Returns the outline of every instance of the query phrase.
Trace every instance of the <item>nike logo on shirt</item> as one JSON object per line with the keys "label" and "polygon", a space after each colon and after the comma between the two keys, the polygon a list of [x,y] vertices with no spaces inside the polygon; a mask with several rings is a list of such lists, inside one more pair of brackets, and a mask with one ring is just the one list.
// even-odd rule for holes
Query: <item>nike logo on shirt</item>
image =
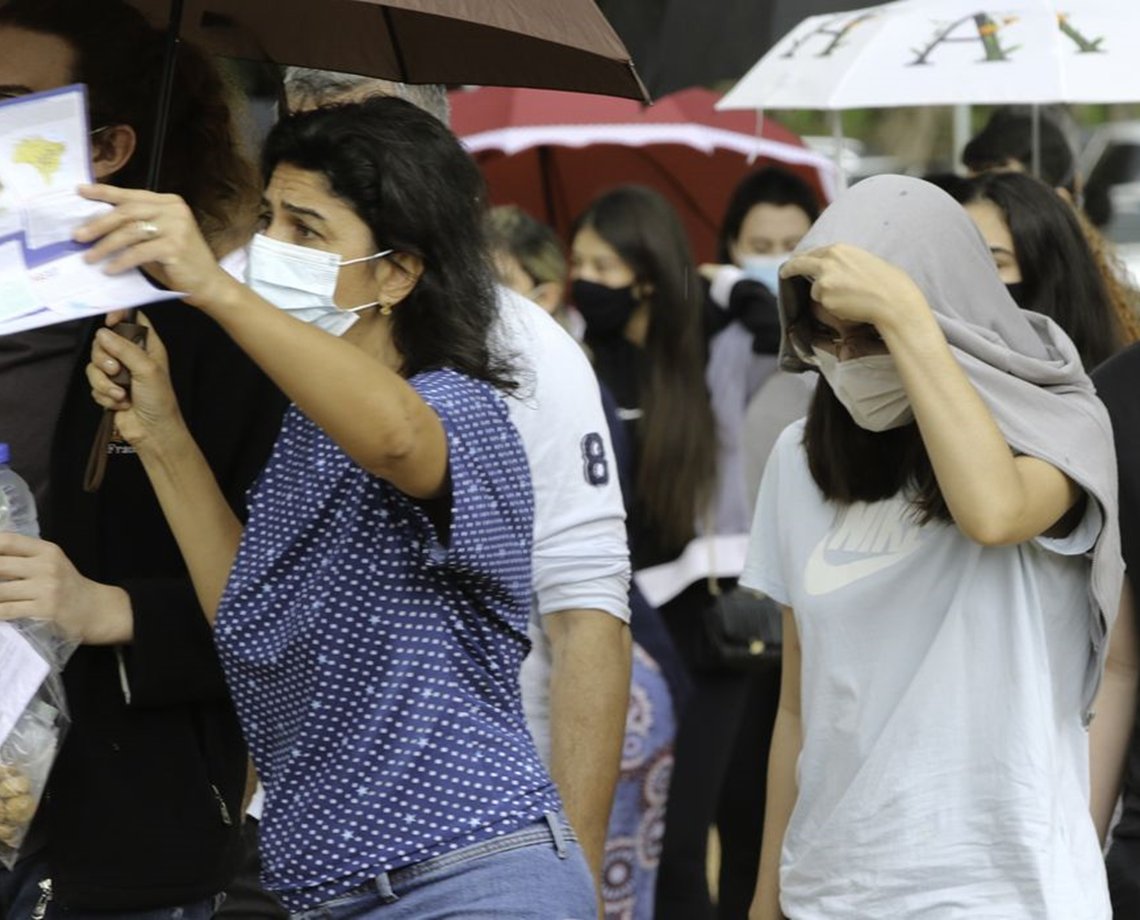
{"label": "nike logo on shirt", "polygon": [[910,509],[905,501],[893,499],[870,504],[859,502],[844,509],[832,530],[823,537],[810,554],[804,570],[804,586],[809,595],[817,596],[834,592],[895,565],[908,557],[917,550],[921,542],[921,530],[910,517]]}

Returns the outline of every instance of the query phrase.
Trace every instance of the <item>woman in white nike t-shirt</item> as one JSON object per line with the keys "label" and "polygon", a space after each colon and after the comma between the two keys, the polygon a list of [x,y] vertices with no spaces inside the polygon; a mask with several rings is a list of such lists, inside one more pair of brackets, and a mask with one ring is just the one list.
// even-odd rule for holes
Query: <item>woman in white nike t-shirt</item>
{"label": "woman in white nike t-shirt", "polygon": [[748,566],[740,581],[785,604],[784,678],[769,769],[768,807],[753,920],[918,920],[1108,920],[1110,913],[1101,854],[1088,810],[1087,717],[1103,662],[1104,635],[1118,599],[1121,577],[1111,430],[1071,342],[1050,319],[1019,310],[1002,285],[981,235],[948,195],[918,180],[884,176],[857,185],[826,212],[781,272],[785,367],[818,371],[822,378],[807,419],[786,429],[769,461],[758,500]]}

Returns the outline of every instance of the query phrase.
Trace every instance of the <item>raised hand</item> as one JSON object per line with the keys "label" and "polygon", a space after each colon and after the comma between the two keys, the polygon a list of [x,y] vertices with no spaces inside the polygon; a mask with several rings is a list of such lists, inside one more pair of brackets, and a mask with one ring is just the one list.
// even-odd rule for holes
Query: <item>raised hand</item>
{"label": "raised hand", "polygon": [[793,256],[781,267],[780,274],[783,278],[802,277],[811,282],[811,298],[835,317],[849,323],[869,323],[880,329],[914,315],[914,311],[930,311],[922,292],[906,272],[864,249],[845,244],[833,244]]}
{"label": "raised hand", "polygon": [[104,269],[112,275],[133,268],[142,268],[168,288],[185,293],[187,302],[197,305],[209,300],[214,292],[234,281],[219,265],[201,233],[190,208],[179,196],[104,185],[83,185],[78,189],[80,196],[113,205],[113,209],[84,223],[73,234],[75,241],[94,244],[84,257],[90,263],[106,262]]}

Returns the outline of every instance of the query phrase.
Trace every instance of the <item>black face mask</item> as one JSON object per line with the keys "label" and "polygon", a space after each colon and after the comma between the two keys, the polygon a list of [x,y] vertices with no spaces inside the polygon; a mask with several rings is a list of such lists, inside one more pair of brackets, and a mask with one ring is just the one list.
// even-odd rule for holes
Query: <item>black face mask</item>
{"label": "black face mask", "polygon": [[613,338],[621,335],[637,306],[632,285],[620,288],[613,288],[597,283],[576,279],[572,284],[570,294],[571,301],[585,321],[587,337],[593,339]]}
{"label": "black face mask", "polygon": [[1009,283],[1005,285],[1011,297],[1020,308],[1025,309],[1025,287],[1024,282],[1018,282],[1014,283]]}

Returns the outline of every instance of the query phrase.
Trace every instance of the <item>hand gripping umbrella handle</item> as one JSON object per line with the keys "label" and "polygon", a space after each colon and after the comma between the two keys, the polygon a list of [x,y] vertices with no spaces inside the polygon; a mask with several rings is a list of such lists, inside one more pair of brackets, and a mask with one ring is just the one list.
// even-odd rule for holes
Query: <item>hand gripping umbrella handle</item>
{"label": "hand gripping umbrella handle", "polygon": [[[95,492],[100,488],[105,474],[108,449],[114,434],[114,410],[107,409],[104,413],[94,440],[85,473],[84,488],[85,492]],[[111,328],[115,333],[141,347],[145,348],[147,339],[147,327],[134,322],[124,321]],[[129,393],[130,375],[126,367],[121,367],[118,373],[110,379]]]}

